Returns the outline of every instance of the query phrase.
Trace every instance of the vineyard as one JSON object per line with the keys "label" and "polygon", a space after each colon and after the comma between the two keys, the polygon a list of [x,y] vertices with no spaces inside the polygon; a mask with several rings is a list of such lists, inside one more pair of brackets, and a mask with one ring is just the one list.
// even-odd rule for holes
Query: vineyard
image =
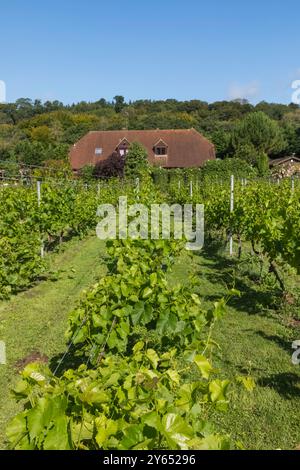
{"label": "vineyard", "polygon": [[297,236],[300,230],[300,185],[298,180],[294,181],[287,180],[278,184],[262,181],[249,182],[241,180],[235,188],[232,187],[232,210],[230,210],[230,185],[225,188],[219,184],[209,184],[193,192],[192,187],[188,188],[187,185],[175,183],[171,186],[170,194],[173,202],[200,204],[205,204],[205,224],[209,232],[219,232],[226,237],[233,236],[238,240],[240,255],[242,248],[242,240],[250,242],[254,252],[258,251],[262,254],[267,255],[273,265],[278,258],[299,270],[300,266],[300,247]]}
{"label": "vineyard", "polygon": [[[64,354],[50,366],[39,362],[26,365],[14,390],[16,400],[21,401],[23,410],[12,419],[7,428],[8,447],[19,449],[231,449],[248,447],[234,433],[217,426],[215,416],[228,412],[235,407],[233,390],[241,389],[250,396],[257,386],[250,372],[239,371],[229,376],[213,365],[223,343],[216,344],[214,333],[225,317],[228,306],[244,294],[234,281],[226,286],[226,293],[208,305],[202,298],[201,276],[194,274],[185,282],[168,282],[178,260],[185,256],[190,265],[197,254],[185,252],[183,240],[111,240],[106,243],[106,274],[83,293],[75,308],[69,314],[65,332],[66,346]],[[282,299],[291,299],[286,282],[286,272],[299,282],[300,262],[300,186],[298,181],[234,181],[204,183],[175,177],[167,184],[155,183],[148,177],[138,182],[114,180],[86,185],[78,181],[55,181],[27,186],[1,186],[0,196],[3,213],[0,223],[0,298],[7,299],[47,277],[49,260],[53,252],[73,238],[84,239],[94,230],[97,223],[97,206],[104,203],[117,204],[119,196],[127,195],[129,202],[140,202],[149,207],[153,203],[203,204],[205,211],[205,229],[206,245],[217,241],[237,262],[250,256],[261,268],[259,282],[263,282],[263,271],[267,269]],[[293,303],[298,300],[293,292]]]}
{"label": "vineyard", "polygon": [[0,299],[8,295],[26,287],[43,273],[46,267],[41,252],[51,251],[57,243],[61,243],[63,239],[78,235],[83,236],[96,225],[96,211],[99,203],[109,202],[116,203],[119,195],[123,194],[123,186],[117,181],[109,185],[103,183],[101,187],[88,188],[80,182],[68,182],[64,181],[60,183],[44,183],[40,186],[36,184],[28,186],[0,186],[0,201],[2,209],[2,215],[0,223],[0,248],[1,258],[0,281]]}

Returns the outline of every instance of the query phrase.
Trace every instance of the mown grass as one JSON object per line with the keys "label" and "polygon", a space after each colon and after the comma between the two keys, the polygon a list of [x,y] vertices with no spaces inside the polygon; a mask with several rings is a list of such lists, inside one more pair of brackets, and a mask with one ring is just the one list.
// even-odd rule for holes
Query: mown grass
{"label": "mown grass", "polygon": [[39,283],[34,287],[18,295],[7,301],[0,302],[0,339],[6,342],[7,358],[7,365],[0,365],[0,448],[5,448],[5,427],[8,420],[18,410],[18,406],[10,395],[10,391],[18,377],[18,370],[29,356],[34,357],[38,354],[50,358],[63,352],[66,348],[64,334],[66,327],[67,314],[73,307],[84,289],[90,286],[104,272],[105,268],[101,260],[104,250],[104,243],[94,237],[89,237],[84,240],[72,240],[64,245],[60,252],[51,255],[50,266],[52,273],[51,279]]}
{"label": "mown grass", "polygon": [[[216,324],[213,336],[222,349],[215,351],[214,366],[221,371],[222,376],[232,379],[239,375],[250,375],[257,381],[254,391],[249,393],[238,387],[232,387],[231,404],[227,413],[216,413],[209,417],[214,421],[217,431],[230,434],[236,441],[240,441],[248,449],[292,449],[300,444],[300,366],[293,365],[291,361],[293,340],[300,339],[300,329],[289,327],[285,309],[280,299],[280,293],[272,278],[267,275],[263,278],[259,279],[259,268],[248,255],[239,260],[226,256],[223,250],[205,249],[200,255],[181,260],[175,268],[174,277],[186,281],[186,266],[189,261],[189,271],[199,278],[200,285],[199,290],[205,306],[209,306],[212,302],[225,295],[229,288],[234,286],[241,291],[241,296],[233,298],[229,303],[226,315]],[[289,280],[290,285],[299,285],[299,276]],[[294,315],[300,315],[295,306]]]}
{"label": "mown grass", "polygon": [[[300,366],[295,366],[291,363],[292,341],[300,338],[300,331],[289,326],[281,304],[278,288],[269,275],[259,276],[259,267],[253,259],[246,254],[240,261],[235,258],[229,259],[223,251],[210,246],[197,255],[185,254],[179,259],[170,275],[172,282],[188,282],[188,274],[192,274],[199,279],[199,291],[203,300],[203,305],[207,307],[226,294],[227,290],[233,286],[240,290],[242,296],[231,299],[226,317],[219,321],[214,330],[214,338],[222,348],[215,351],[214,366],[220,369],[221,376],[233,379],[236,375],[249,374],[257,381],[254,392],[246,392],[240,387],[232,387],[231,404],[227,413],[214,413],[210,417],[219,432],[229,434],[249,449],[293,449],[300,443]],[[67,315],[81,295],[82,290],[89,286],[106,271],[100,260],[104,255],[104,244],[95,238],[88,238],[82,241],[72,241],[66,244],[64,251],[52,256],[52,270],[58,273],[56,281],[47,280],[6,302],[0,303],[0,339],[7,341],[8,364],[0,367],[0,449],[5,447],[5,423],[19,409],[10,395],[9,391],[17,380],[18,372],[16,362],[22,360],[35,351],[52,358],[61,354],[65,349],[64,332],[66,328]],[[292,285],[298,286],[300,279],[294,276],[290,280]],[[288,312],[295,310],[292,305]]]}

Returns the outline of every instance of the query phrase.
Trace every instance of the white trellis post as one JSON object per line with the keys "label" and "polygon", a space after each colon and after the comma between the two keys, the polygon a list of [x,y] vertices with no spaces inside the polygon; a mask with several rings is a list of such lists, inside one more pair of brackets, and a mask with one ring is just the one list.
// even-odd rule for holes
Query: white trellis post
{"label": "white trellis post", "polygon": [[[41,181],[37,181],[37,192],[38,206],[40,209],[41,201]],[[42,241],[41,242],[40,254],[43,259],[44,256],[44,245]]]}
{"label": "white trellis post", "polygon": [[2,365],[6,365],[6,346],[4,341],[0,341],[0,364]]}
{"label": "white trellis post", "polygon": [[41,201],[41,181],[37,181],[37,193],[38,203],[38,207],[40,207]]}
{"label": "white trellis post", "polygon": [[193,182],[191,179],[190,184],[190,196],[192,199],[193,195]]}
{"label": "white trellis post", "polygon": [[[230,213],[232,213],[234,209],[234,175],[231,175],[230,193]],[[234,255],[233,254],[233,239],[232,232],[231,230],[230,237],[230,256]]]}
{"label": "white trellis post", "polygon": [[136,191],[138,195],[140,191],[140,181],[138,177],[137,177],[135,181],[136,185]]}
{"label": "white trellis post", "polygon": [[295,183],[294,178],[292,175],[291,182],[291,189],[292,193],[294,193],[295,187]]}

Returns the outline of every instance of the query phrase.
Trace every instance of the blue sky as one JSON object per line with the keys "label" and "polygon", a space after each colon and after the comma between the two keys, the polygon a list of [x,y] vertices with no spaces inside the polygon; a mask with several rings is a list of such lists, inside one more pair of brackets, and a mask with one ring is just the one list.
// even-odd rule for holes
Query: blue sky
{"label": "blue sky", "polygon": [[39,98],[43,100],[59,99],[67,104],[83,100],[93,101],[103,97],[110,100],[117,94],[125,96],[126,100],[175,98],[182,100],[195,98],[210,101],[246,97],[252,102],[263,100],[278,102],[291,102],[291,81],[300,78],[300,40],[299,25],[300,3],[293,0],[278,1],[254,0],[246,2],[231,0],[181,0],[104,0],[42,0],[11,0],[0,3],[0,36],[1,44],[0,67],[0,79],[6,82],[8,102],[21,97]]}

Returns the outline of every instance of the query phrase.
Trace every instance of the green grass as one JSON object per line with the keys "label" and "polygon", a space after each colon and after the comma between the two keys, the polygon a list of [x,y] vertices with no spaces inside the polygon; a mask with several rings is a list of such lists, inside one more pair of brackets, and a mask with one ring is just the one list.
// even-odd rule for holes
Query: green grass
{"label": "green grass", "polygon": [[[300,443],[300,366],[293,366],[291,362],[291,342],[300,338],[300,331],[289,327],[280,307],[278,291],[271,277],[265,273],[263,281],[258,279],[258,266],[246,255],[240,263],[236,258],[230,259],[219,251],[211,248],[191,257],[186,253],[176,264],[171,275],[172,282],[188,282],[188,273],[196,275],[200,282],[199,290],[205,306],[209,306],[213,302],[226,294],[227,289],[235,285],[241,292],[241,297],[230,300],[227,315],[217,323],[213,338],[219,343],[221,350],[215,350],[214,365],[220,369],[222,377],[233,378],[237,375],[249,374],[256,379],[256,389],[249,393],[237,387],[232,388],[232,403],[227,413],[215,413],[210,416],[219,432],[227,433],[250,449],[291,449]],[[35,350],[51,358],[65,352],[64,332],[66,328],[67,315],[81,295],[82,290],[89,286],[106,271],[101,263],[104,253],[104,244],[95,238],[88,238],[82,241],[73,240],[64,245],[64,251],[51,256],[53,270],[59,273],[57,281],[46,280],[29,290],[14,297],[9,301],[0,303],[0,338],[6,342],[8,366],[0,366],[0,449],[5,447],[5,423],[19,409],[10,395],[9,391],[17,380],[18,372],[16,362],[25,358]],[[292,285],[299,285],[299,278],[292,276]]]}
{"label": "green grass", "polygon": [[[234,285],[241,293],[241,297],[232,299],[229,303],[226,316],[216,324],[213,337],[221,347],[214,359],[214,366],[218,368],[223,376],[233,379],[237,375],[249,374],[256,380],[256,388],[250,393],[233,386],[232,403],[227,413],[216,413],[212,417],[218,431],[229,433],[236,441],[241,441],[247,449],[291,449],[300,444],[300,366],[293,365],[291,361],[292,349],[291,345],[293,340],[300,339],[300,330],[288,327],[287,322],[280,309],[275,309],[278,304],[278,292],[275,286],[271,287],[272,279],[267,278],[263,283],[256,279],[255,268],[248,262],[242,262],[220,255],[218,251],[203,251],[200,256],[194,256],[191,263],[188,259],[182,259],[175,268],[174,276],[186,281],[186,266],[189,261],[189,272],[198,275],[200,283],[199,291],[207,306],[217,299],[225,295],[227,290]],[[292,281],[299,283],[299,278],[294,277]],[[249,278],[250,273],[255,281]]]}
{"label": "green grass", "polygon": [[101,261],[101,256],[104,252],[104,243],[94,237],[89,237],[82,241],[73,240],[65,244],[59,253],[50,255],[51,269],[57,279],[43,281],[34,287],[14,297],[9,301],[0,302],[0,339],[6,342],[7,358],[7,366],[0,365],[0,448],[5,448],[5,426],[9,418],[18,410],[18,406],[10,395],[10,390],[18,378],[18,367],[17,362],[26,359],[33,351],[50,358],[61,353],[66,349],[64,337],[68,312],[72,309],[84,289],[90,286],[105,271],[105,267]]}

